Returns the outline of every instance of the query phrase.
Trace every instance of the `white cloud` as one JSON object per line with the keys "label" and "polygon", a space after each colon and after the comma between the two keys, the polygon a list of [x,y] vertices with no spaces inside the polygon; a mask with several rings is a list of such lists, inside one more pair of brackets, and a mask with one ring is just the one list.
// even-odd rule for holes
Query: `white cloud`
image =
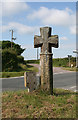
{"label": "white cloud", "polygon": [[33,13],[29,15],[28,14],[28,18],[33,20],[34,19],[39,19],[41,22],[42,23],[46,25],[48,24],[49,25],[58,25],[62,26],[60,25],[64,26],[68,26],[76,23],[75,13],[73,13],[73,11],[71,9],[67,8],[63,10],[55,9],[49,9],[45,7],[39,7],[41,8],[37,11],[33,11]]}
{"label": "white cloud", "polygon": [[74,25],[70,27],[70,30],[71,34],[76,34],[76,25]]}
{"label": "white cloud", "polygon": [[19,23],[15,22],[11,22],[7,25],[3,25],[2,28],[2,32],[5,32],[7,30],[14,29],[15,30],[20,34],[30,34],[37,33],[37,32],[39,28],[36,26],[35,27],[31,26],[33,27],[29,26]]}
{"label": "white cloud", "polygon": [[68,40],[68,38],[64,36],[65,37],[60,37],[61,40]]}
{"label": "white cloud", "polygon": [[26,3],[16,2],[15,1],[15,0],[13,1],[15,2],[3,2],[2,5],[2,14],[3,16],[7,16],[19,13],[22,11],[24,11],[29,9],[29,7]]}

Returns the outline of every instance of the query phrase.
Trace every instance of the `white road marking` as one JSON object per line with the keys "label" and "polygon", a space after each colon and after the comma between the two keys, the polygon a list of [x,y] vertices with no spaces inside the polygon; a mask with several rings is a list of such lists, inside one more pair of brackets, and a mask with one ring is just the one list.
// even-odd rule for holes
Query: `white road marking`
{"label": "white road marking", "polygon": [[77,87],[75,86],[73,86],[69,88],[71,88],[72,89]]}
{"label": "white road marking", "polygon": [[77,91],[76,86],[70,86],[72,87],[66,86],[68,87],[58,87],[65,90],[75,91],[73,92],[78,92],[78,89]]}
{"label": "white road marking", "polygon": [[65,72],[61,72],[57,73],[54,73],[54,75],[59,74],[63,74]]}
{"label": "white road marking", "polygon": [[[53,73],[53,75],[59,74],[70,73],[68,72],[60,72],[56,73]],[[71,72],[73,72],[72,70]]]}
{"label": "white road marking", "polygon": [[25,76],[22,76],[18,77],[14,77],[4,78],[0,78],[0,80],[3,79],[14,79],[19,78],[23,78]]}

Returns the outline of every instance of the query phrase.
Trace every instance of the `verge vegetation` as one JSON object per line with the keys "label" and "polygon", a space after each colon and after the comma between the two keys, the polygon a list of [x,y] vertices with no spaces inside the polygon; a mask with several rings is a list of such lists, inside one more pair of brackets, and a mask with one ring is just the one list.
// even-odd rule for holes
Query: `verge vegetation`
{"label": "verge vegetation", "polygon": [[[38,68],[34,67],[30,65],[28,65],[26,66],[26,65],[21,65],[21,67],[23,67],[24,68],[23,71],[20,71],[20,72],[2,72],[2,75],[0,77],[2,77],[2,78],[8,78],[8,77],[19,77],[19,76],[24,76],[24,72],[30,72],[30,71],[38,72]],[[24,67],[25,67],[25,68]]]}
{"label": "verge vegetation", "polygon": [[78,97],[77,99],[78,95],[76,93],[68,91],[69,90],[55,89],[54,88],[54,92],[53,96],[48,93],[50,92],[46,92],[41,90],[39,90],[29,93],[28,94],[27,90],[13,91],[11,91],[3,92],[2,99],[2,118],[14,118],[12,119],[17,118],[76,118],[78,117],[77,114],[78,113],[77,108],[77,103]]}
{"label": "verge vegetation", "polygon": [[68,67],[62,68],[65,70],[74,71],[78,71],[78,68],[74,67],[70,68]]}

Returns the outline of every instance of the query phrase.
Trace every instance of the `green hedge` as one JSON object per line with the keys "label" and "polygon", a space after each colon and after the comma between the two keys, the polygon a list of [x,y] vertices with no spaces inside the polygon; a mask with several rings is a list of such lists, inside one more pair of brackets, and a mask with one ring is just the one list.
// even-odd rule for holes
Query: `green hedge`
{"label": "green hedge", "polygon": [[[69,66],[69,62],[68,58],[55,58],[57,59],[53,59],[53,66],[59,67],[57,66],[62,67],[68,67]],[[70,59],[70,63],[74,65],[75,67],[76,63],[76,59],[77,58],[73,57]]]}

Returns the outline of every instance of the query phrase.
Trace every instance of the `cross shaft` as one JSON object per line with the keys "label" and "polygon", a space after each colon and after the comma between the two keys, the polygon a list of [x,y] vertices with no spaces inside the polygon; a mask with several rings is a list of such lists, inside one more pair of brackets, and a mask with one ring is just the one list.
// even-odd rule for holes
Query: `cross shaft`
{"label": "cross shaft", "polygon": [[41,73],[41,88],[45,90],[50,90],[50,93],[53,94],[53,76],[52,61],[52,54],[51,47],[59,48],[58,47],[58,35],[52,35],[51,37],[51,27],[42,27],[44,28],[40,28],[40,34],[42,35],[39,36],[35,35],[34,38],[34,47],[36,48],[41,47],[40,61]]}

